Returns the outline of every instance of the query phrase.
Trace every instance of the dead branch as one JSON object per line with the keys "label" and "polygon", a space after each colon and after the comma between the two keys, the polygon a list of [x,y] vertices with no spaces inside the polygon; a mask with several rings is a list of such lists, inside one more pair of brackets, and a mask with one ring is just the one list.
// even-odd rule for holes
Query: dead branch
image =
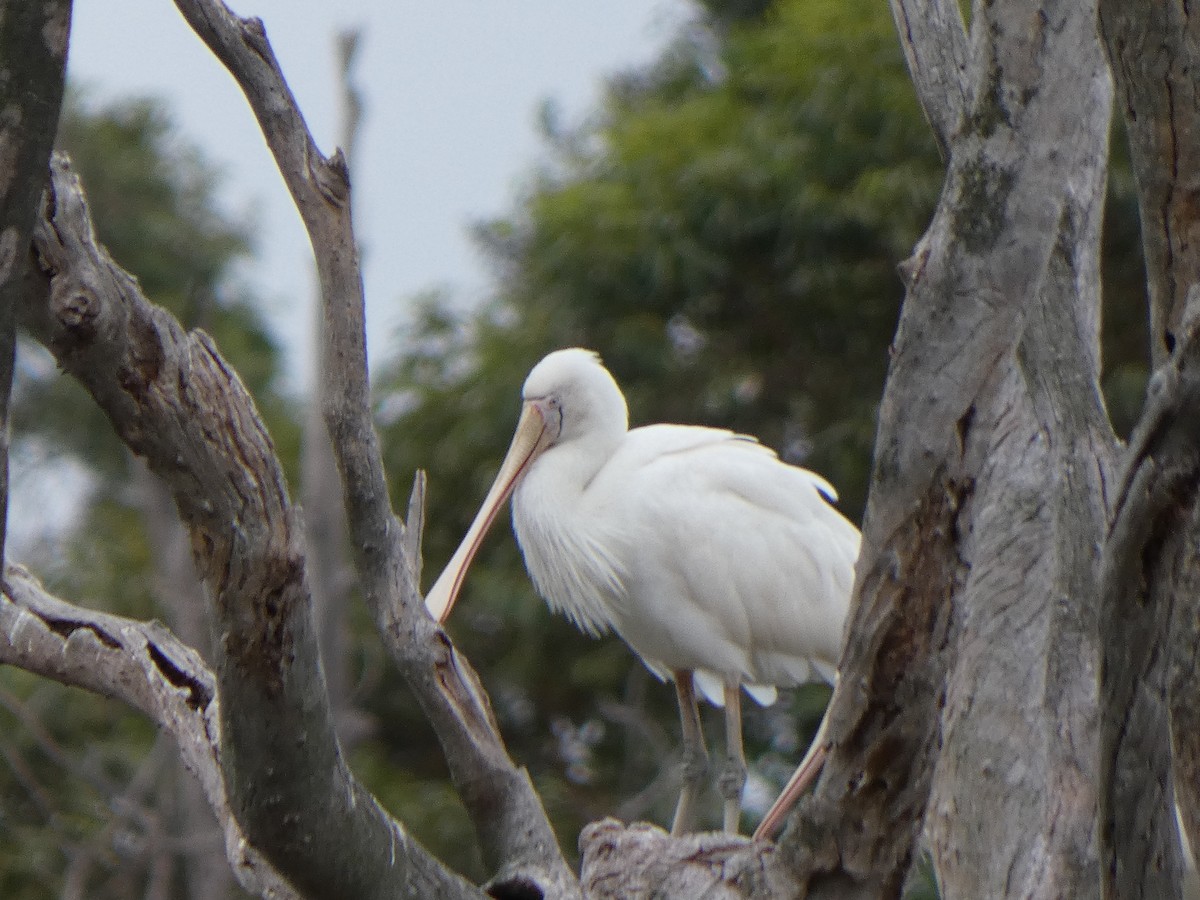
{"label": "dead branch", "polygon": [[943,159],[948,159],[950,143],[970,105],[969,51],[967,35],[959,3],[954,0],[890,0],[899,38],[920,103],[937,141]]}
{"label": "dead branch", "polygon": [[[1187,3],[1124,4],[1116,0],[1100,0],[1098,21],[1116,83],[1138,187],[1139,209],[1147,277],[1152,370],[1164,373],[1152,382],[1161,393],[1148,402],[1140,431],[1151,426],[1178,433],[1181,425],[1175,417],[1195,414],[1180,408],[1177,393],[1191,376],[1190,366],[1178,359],[1178,343],[1190,341],[1191,292],[1200,280],[1200,174],[1200,110],[1195,73],[1200,50],[1200,19],[1191,15]],[[1153,484],[1154,499],[1133,495],[1131,507],[1117,513],[1151,525],[1163,515],[1174,515],[1178,535],[1151,548],[1160,558],[1143,563],[1167,581],[1148,596],[1155,623],[1143,623],[1169,642],[1168,650],[1155,660],[1152,680],[1155,691],[1167,679],[1174,794],[1192,848],[1200,848],[1200,716],[1195,699],[1200,693],[1200,676],[1196,658],[1200,629],[1200,566],[1194,554],[1180,554],[1179,540],[1194,542],[1200,526],[1185,497],[1163,498]],[[1123,874],[1135,856],[1147,853],[1143,832],[1109,821],[1103,829],[1107,856],[1130,857],[1116,864]],[[1147,478],[1162,462],[1170,466],[1161,476],[1186,485],[1188,462],[1175,447],[1172,460],[1147,459],[1132,445],[1127,469],[1131,477]],[[1111,712],[1118,720],[1131,712],[1130,683],[1146,675],[1144,662],[1108,674],[1113,681],[1107,698],[1118,702]],[[1121,623],[1136,613],[1123,600],[1106,607]],[[1123,647],[1113,646],[1113,661],[1126,660]],[[1120,635],[1119,625],[1105,621],[1103,631]],[[1112,740],[1114,722],[1110,722],[1105,739]],[[1158,817],[1158,824],[1169,831],[1173,826]],[[1150,713],[1146,698],[1139,718]],[[1161,764],[1161,748],[1155,748],[1154,757]],[[1120,753],[1126,764],[1132,761],[1127,751]],[[1109,867],[1105,877],[1121,877]]]}
{"label": "dead branch", "polygon": [[1188,4],[1179,0],[1150,4],[1132,4],[1117,0],[1099,0],[1098,21],[1117,88],[1119,109],[1123,112],[1137,183],[1150,306],[1151,365],[1154,371],[1167,363],[1183,319],[1188,290],[1200,281],[1200,179],[1200,91],[1194,74],[1200,53],[1200,17],[1190,16]]}
{"label": "dead branch", "polygon": [[[1059,462],[1086,459],[1092,419],[1066,414],[1077,393],[1056,391],[1042,362],[1053,350],[1027,322],[1059,303],[1069,332],[1046,332],[1068,342],[1092,340],[1099,275],[1088,240],[1097,234],[1104,173],[1109,83],[1088,9],[1017,2],[975,5],[969,47],[956,4],[894,3],[921,104],[948,150],[948,180],[933,222],[903,270],[908,287],[881,409],[856,593],[830,716],[831,751],[821,781],[780,843],[780,854],[813,896],[898,897],[927,825],[946,895],[1051,895],[1066,873],[1094,868],[1091,803],[1050,803],[1050,786],[1062,783],[1067,765],[1038,735],[1055,710],[1072,714],[1061,726],[1087,746],[1092,708],[1075,703],[1089,682],[1084,664],[1060,672],[1029,664],[1052,650],[1055,629],[1076,623],[1074,610],[1060,622],[1050,599],[1063,589],[1065,563],[1043,552],[1066,513]],[[1077,481],[1084,513],[1103,511],[1094,460]],[[1083,550],[1094,546],[1095,534],[1082,529],[1066,538]],[[1024,842],[1053,833],[1052,843],[1026,853]],[[1086,626],[1071,640],[1094,652]],[[1022,659],[1003,650],[1014,645],[1037,647]],[[1094,367],[1083,367],[1081,385],[1094,388]],[[973,805],[953,805],[969,789]],[[979,777],[985,764],[1001,777]],[[1106,453],[1103,428],[1096,447]]]}
{"label": "dead branch", "polygon": [[[47,166],[57,128],[64,87],[72,0],[47,0],[38,4],[22,0],[0,0],[0,223],[0,566],[5,558],[7,522],[9,462],[9,408],[14,367],[17,299],[24,290],[26,252],[46,178]],[[19,46],[24,52],[9,52]]]}
{"label": "dead branch", "polygon": [[[1103,551],[1102,634],[1100,761],[1100,829],[1103,885],[1105,897],[1165,897],[1175,890],[1181,872],[1172,802],[1170,741],[1168,719],[1168,679],[1175,680],[1176,727],[1194,720],[1196,673],[1187,671],[1196,656],[1196,588],[1200,584],[1195,549],[1200,532],[1200,371],[1200,288],[1193,287],[1186,312],[1177,326],[1177,344],[1169,362],[1154,374],[1143,414],[1130,440],[1115,492],[1113,517]],[[1180,762],[1185,773],[1193,770],[1195,757],[1187,754]],[[1180,734],[1179,741],[1194,745],[1196,736]],[[1184,822],[1196,814],[1190,805],[1183,810]],[[1186,783],[1187,794],[1193,796],[1195,783]],[[1178,630],[1168,631],[1174,616]]]}
{"label": "dead branch", "polygon": [[216,679],[197,654],[161,626],[94,611],[67,603],[49,594],[33,576],[19,567],[6,568],[4,593],[0,598],[0,662],[123,702],[146,715],[175,740],[185,767],[196,777],[225,834],[226,854],[241,886],[252,893],[281,900],[299,897],[244,837],[229,808],[221,770]]}
{"label": "dead branch", "polygon": [[563,860],[547,818],[526,771],[515,766],[507,755],[480,681],[444,633],[425,613],[416,578],[403,550],[406,530],[392,512],[370,405],[362,287],[352,223],[349,177],[341,152],[327,160],[316,147],[276,61],[260,20],[238,18],[218,0],[175,0],[179,10],[243,88],[308,231],[315,256],[323,300],[321,404],[342,479],[349,530],[364,593],[387,646],[440,737],[455,784],[474,823],[486,861],[498,870],[498,883],[536,884],[546,896],[570,896],[578,892],[577,882]]}
{"label": "dead branch", "polygon": [[35,230],[34,241],[43,275],[41,297],[32,298],[25,315],[33,333],[54,353],[60,365],[87,388],[123,440],[168,486],[190,535],[197,564],[213,606],[217,632],[216,674],[221,694],[221,762],[229,804],[245,835],[307,897],[479,896],[477,891],[423,850],[350,775],[336,743],[321,670],[306,581],[303,538],[274,450],[248,393],[203,332],[185,333],[172,315],[150,303],[96,241],[81,188],[64,158],[55,158],[44,217]]}

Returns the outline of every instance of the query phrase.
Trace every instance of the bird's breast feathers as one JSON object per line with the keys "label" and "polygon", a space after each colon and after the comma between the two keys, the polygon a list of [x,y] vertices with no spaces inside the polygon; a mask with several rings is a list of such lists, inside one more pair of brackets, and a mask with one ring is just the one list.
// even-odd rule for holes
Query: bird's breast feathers
{"label": "bird's breast feathers", "polygon": [[615,629],[655,671],[674,668],[707,668],[754,683],[795,683],[809,678],[810,662],[836,663],[858,541],[857,531],[819,495],[833,493],[828,483],[811,472],[781,463],[769,449],[726,431],[686,426],[653,426],[631,430],[613,454],[581,484],[563,475],[571,465],[554,466],[550,452],[532,468],[514,496],[513,521],[530,576],[549,605],[592,634]]}
{"label": "bird's breast feathers", "polygon": [[615,547],[616,535],[610,534],[604,522],[588,522],[580,518],[581,510],[568,505],[547,486],[532,478],[525,478],[514,496],[512,510],[513,527],[528,571],[536,589],[553,611],[563,613],[580,629],[593,636],[598,636],[612,629],[614,613],[625,604],[627,597],[624,582],[625,574]]}

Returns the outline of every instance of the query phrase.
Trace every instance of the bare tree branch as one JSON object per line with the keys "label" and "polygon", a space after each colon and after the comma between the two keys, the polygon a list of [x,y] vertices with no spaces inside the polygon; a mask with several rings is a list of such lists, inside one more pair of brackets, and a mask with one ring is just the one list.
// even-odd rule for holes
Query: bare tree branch
{"label": "bare tree branch", "polygon": [[170,486],[214,608],[218,640],[216,673],[221,692],[221,761],[229,802],[247,838],[307,897],[478,896],[476,889],[440,865],[403,830],[350,775],[336,742],[321,671],[304,568],[303,538],[272,446],[249,395],[203,332],[185,333],[169,314],[144,300],[134,280],[116,266],[96,242],[81,189],[64,159],[56,158],[45,217],[35,231],[35,244],[45,277],[43,302],[28,309],[29,325],[67,371],[88,389],[121,437]]}
{"label": "bare tree branch", "polygon": [[943,158],[947,159],[952,138],[959,129],[966,111],[970,105],[969,48],[960,5],[956,0],[891,0],[891,6],[901,44],[920,103],[933,131]]}
{"label": "bare tree branch", "polygon": [[1139,206],[1149,294],[1152,368],[1156,370],[1167,363],[1181,323],[1189,288],[1200,281],[1200,87],[1195,76],[1200,64],[1200,17],[1193,17],[1188,3],[1174,0],[1149,4],[1129,3],[1124,0],[1099,0],[1099,25],[1113,72],[1129,138],[1133,166],[1138,182]]}
{"label": "bare tree branch", "polygon": [[16,309],[19,295],[25,288],[26,256],[56,132],[63,93],[72,0],[0,0],[0,566],[5,558],[7,523],[9,463],[9,408],[15,356]]}
{"label": "bare tree branch", "polygon": [[[1053,348],[1031,330],[1052,321],[1060,341],[1094,342],[1098,285],[1094,249],[1064,251],[1097,235],[1110,90],[1090,11],[1080,4],[976,3],[969,58],[964,56],[955,5],[900,4],[902,36],[933,126],[949,143],[949,178],[933,222],[905,269],[908,286],[881,411],[856,594],[829,721],[832,747],[822,778],[780,846],[785,862],[817,896],[898,897],[927,820],[946,896],[1054,896],[1069,872],[1094,870],[1093,809],[1087,795],[1051,796],[1056,787],[1089,785],[1086,768],[1068,783],[1072,752],[1088,760],[1094,707],[1086,704],[1087,668],[1031,670],[1028,658],[1052,658],[1058,630],[1070,629],[1071,646],[1094,653],[1094,634],[1075,609],[1059,617],[1055,605],[1069,577],[1065,559],[1048,555],[1055,520],[1077,514],[1097,527],[1104,517],[1095,457],[1112,444],[1097,401],[1095,351],[1070,349],[1083,387],[1064,396],[1046,388]],[[1069,403],[1090,390],[1090,404],[1059,447],[1047,438],[1046,423],[1072,423]],[[1070,750],[1054,750],[1043,727],[1056,713],[1069,713]],[[1091,466],[1070,486],[1057,474],[1062,461]],[[1030,641],[1051,654],[1020,657],[1004,650]],[[1071,535],[1082,554],[1095,544],[1095,530]],[[1050,833],[1049,843],[1028,854],[1025,841]],[[1063,502],[1072,487],[1083,492],[1074,508]],[[966,789],[981,800],[955,806]]]}
{"label": "bare tree branch", "polygon": [[0,599],[0,662],[119,700],[144,713],[175,740],[185,767],[196,777],[225,832],[227,857],[241,885],[248,891],[279,900],[299,897],[242,835],[228,805],[221,771],[216,680],[197,654],[161,626],[76,607],[48,594],[34,577],[19,567],[9,567],[5,573],[5,590]]}
{"label": "bare tree branch", "polygon": [[[1126,474],[1138,488],[1117,515],[1109,541],[1114,584],[1107,586],[1115,593],[1122,586],[1135,592],[1127,597],[1106,593],[1104,634],[1123,636],[1121,629],[1135,624],[1144,635],[1166,641],[1169,645],[1151,659],[1131,657],[1115,636],[1106,652],[1104,759],[1123,784],[1110,786],[1117,795],[1107,796],[1102,823],[1109,890],[1136,878],[1128,867],[1156,852],[1172,827],[1154,805],[1166,803],[1166,796],[1150,797],[1137,790],[1138,777],[1160,778],[1165,749],[1160,745],[1164,680],[1168,696],[1174,793],[1191,847],[1200,848],[1200,710],[1200,671],[1197,667],[1200,562],[1193,550],[1200,530],[1189,487],[1177,496],[1163,496],[1155,484],[1146,485],[1152,494],[1145,497],[1140,486],[1155,471],[1158,479],[1187,483],[1187,446],[1174,446],[1167,461],[1157,458],[1165,451],[1130,445]],[[1200,281],[1200,104],[1195,74],[1200,60],[1200,24],[1187,3],[1126,4],[1115,0],[1100,0],[1100,29],[1118,88],[1138,189],[1143,248],[1147,271],[1152,367],[1157,373],[1138,434],[1172,433],[1176,443],[1191,411],[1180,407],[1190,389],[1191,365],[1177,353],[1179,343],[1191,341],[1192,292]],[[1159,536],[1140,565],[1158,577],[1149,593],[1124,570],[1132,561],[1138,526],[1161,525],[1170,517],[1178,533]],[[1156,825],[1153,834],[1134,826],[1116,804],[1135,803],[1138,822]],[[1132,718],[1147,730],[1139,735],[1123,733]],[[1140,749],[1147,764],[1140,771],[1136,765]],[[1130,605],[1135,595],[1149,606]],[[1154,745],[1137,748],[1139,738]]]}
{"label": "bare tree branch", "polygon": [[534,883],[547,896],[571,896],[579,885],[563,860],[547,818],[527,773],[509,760],[481,683],[446,635],[425,613],[416,579],[404,553],[405,529],[391,510],[379,446],[371,416],[362,289],[352,225],[348,172],[340,152],[327,161],[316,147],[275,60],[260,21],[239,19],[218,0],[175,0],[179,10],[241,85],[307,228],[316,260],[323,298],[322,407],[341,474],[351,541],[365,595],[389,649],[442,742],[453,780],[472,818],[486,861],[497,870],[496,883]]}
{"label": "bare tree branch", "polygon": [[[1180,872],[1172,802],[1170,744],[1168,736],[1168,677],[1195,685],[1195,674],[1180,671],[1195,660],[1196,647],[1186,639],[1195,636],[1196,589],[1199,585],[1195,547],[1200,534],[1200,429],[1196,413],[1200,406],[1200,287],[1193,287],[1185,315],[1178,321],[1176,347],[1169,363],[1154,373],[1144,413],[1131,438],[1115,493],[1113,520],[1104,549],[1104,589],[1100,600],[1105,639],[1101,679],[1100,771],[1102,872],[1105,897],[1165,897],[1176,891]],[[1196,695],[1179,692],[1182,723],[1195,720]],[[1175,616],[1183,635],[1167,634],[1176,602],[1188,612]],[[1172,655],[1176,656],[1172,672],[1166,662]]]}

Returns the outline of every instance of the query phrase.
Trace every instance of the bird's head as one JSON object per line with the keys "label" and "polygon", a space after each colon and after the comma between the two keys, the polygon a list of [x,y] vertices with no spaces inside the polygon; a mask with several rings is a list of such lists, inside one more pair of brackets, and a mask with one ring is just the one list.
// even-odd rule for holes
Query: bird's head
{"label": "bird's head", "polygon": [[553,352],[541,360],[528,375],[522,391],[522,412],[511,444],[494,482],[465,537],[449,563],[426,595],[426,605],[432,617],[444,623],[459,592],[468,567],[499,510],[537,458],[551,448],[575,445],[602,453],[618,442],[628,429],[628,411],[622,392],[595,352],[578,348],[571,348]]}
{"label": "bird's head", "polygon": [[601,440],[618,438],[628,429],[628,413],[625,399],[615,381],[595,352],[579,348],[569,348],[550,353],[532,369],[525,382],[522,393],[523,405],[522,422],[532,415],[539,421],[546,447],[582,439]]}

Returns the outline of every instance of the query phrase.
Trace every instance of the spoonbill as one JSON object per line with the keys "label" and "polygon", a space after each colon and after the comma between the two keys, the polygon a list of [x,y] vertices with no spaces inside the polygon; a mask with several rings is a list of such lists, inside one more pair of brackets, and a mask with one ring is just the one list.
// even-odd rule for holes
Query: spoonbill
{"label": "spoonbill", "polygon": [[[683,783],[671,830],[675,835],[691,830],[696,798],[708,768],[700,724],[696,690],[725,711],[727,758],[717,777],[725,831],[737,832],[746,772],[741,729],[740,689],[765,706],[776,699],[776,686],[793,686],[817,678],[834,682],[860,541],[859,531],[831,504],[837,496],[827,481],[812,472],[784,463],[753,438],[714,428],[663,424],[629,429],[627,405],[619,386],[594,352],[574,347],[550,353],[533,368],[524,383],[522,410],[513,440],[496,478],[462,543],[425,598],[428,610],[440,623],[446,620],[482,539],[511,494],[513,527],[533,584],[550,606],[592,637],[614,630],[657,678],[675,682],[683,736]],[[794,800],[819,769],[823,728],[788,787]],[[786,791],[763,822],[772,831],[790,802]]]}

